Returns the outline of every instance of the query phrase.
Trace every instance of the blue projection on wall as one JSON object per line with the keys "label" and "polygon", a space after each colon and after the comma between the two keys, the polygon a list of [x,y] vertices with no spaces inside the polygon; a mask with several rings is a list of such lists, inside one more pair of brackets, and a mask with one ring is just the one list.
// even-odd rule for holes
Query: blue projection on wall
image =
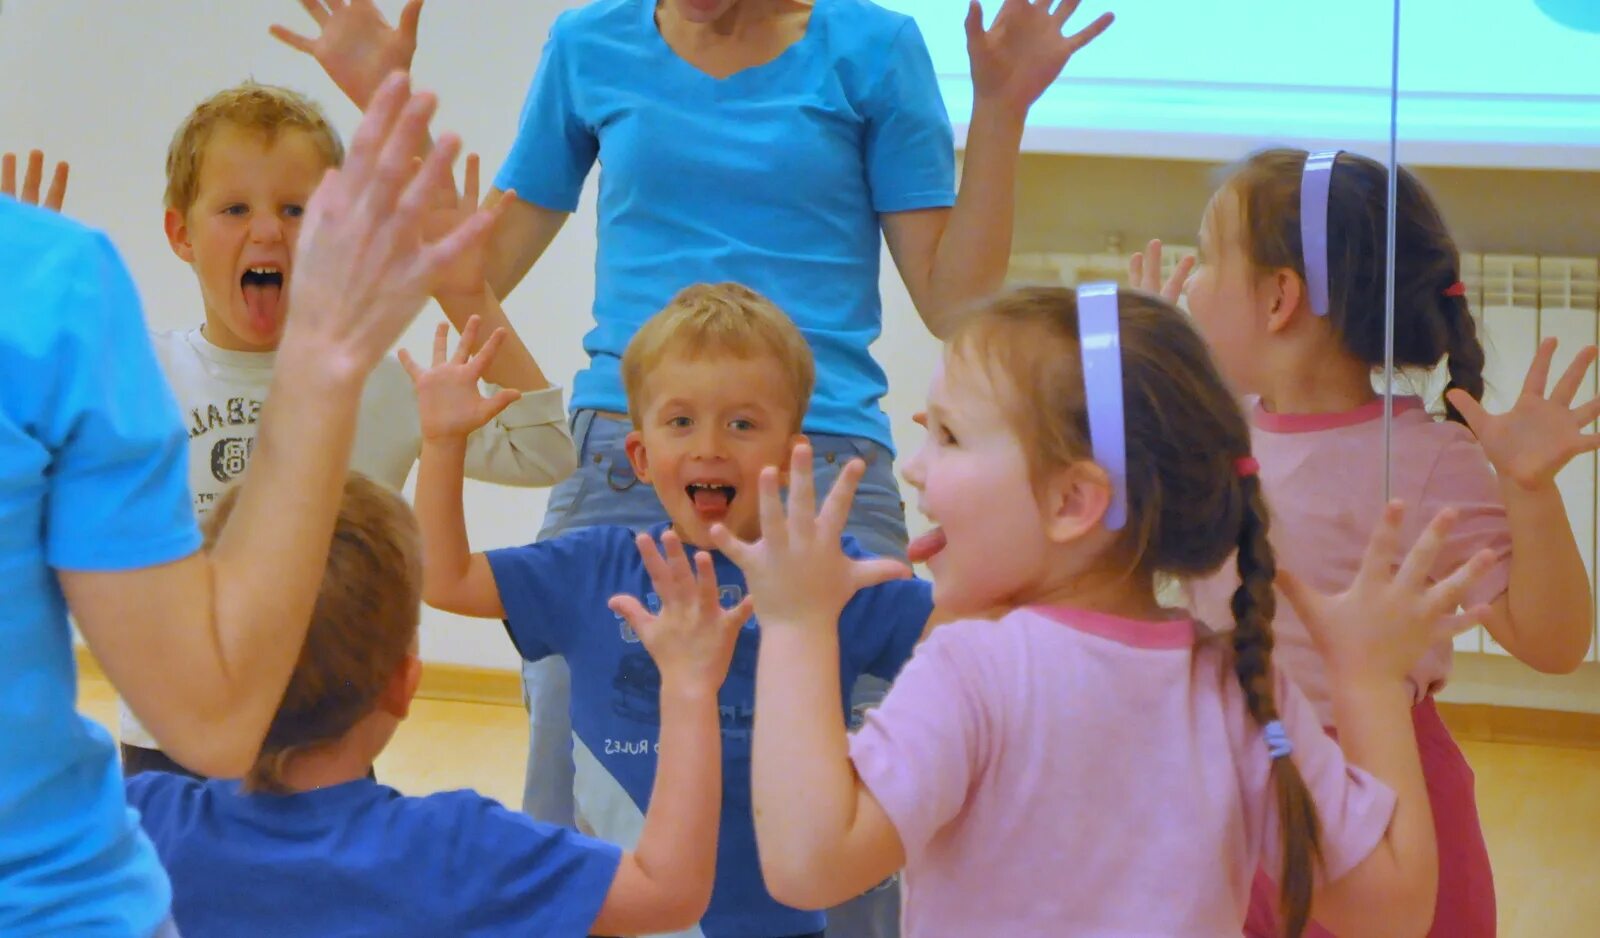
{"label": "blue projection on wall", "polygon": [[[1316,4],[1255,0],[1085,0],[1073,19],[1084,24],[1108,9],[1117,14],[1117,24],[1072,62],[1031,114],[1025,147],[1041,151],[1228,160],[1265,143],[1353,147],[1381,156],[1388,139],[1392,4],[1389,0],[1350,0]],[[1472,4],[1451,0],[1402,0],[1400,91],[1401,159],[1418,164],[1600,169],[1600,0],[1510,0]],[[968,0],[877,0],[915,18],[930,48],[951,117],[963,125],[971,111],[971,92],[963,25]],[[1001,0],[983,0],[988,22]]]}

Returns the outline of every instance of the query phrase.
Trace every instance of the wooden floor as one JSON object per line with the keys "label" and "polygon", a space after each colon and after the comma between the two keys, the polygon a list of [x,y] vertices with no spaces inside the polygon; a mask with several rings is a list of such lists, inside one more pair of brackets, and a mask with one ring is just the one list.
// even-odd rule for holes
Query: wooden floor
{"label": "wooden floor", "polygon": [[[1476,773],[1480,808],[1494,864],[1500,912],[1500,938],[1551,938],[1600,934],[1600,751],[1491,743],[1467,742],[1462,745]],[[521,709],[499,705],[418,700],[412,715],[378,763],[377,772],[385,782],[414,795],[469,786],[512,806],[520,804],[526,744],[526,721]],[[86,713],[115,731],[115,704],[109,685],[91,677],[84,681],[80,700]]]}

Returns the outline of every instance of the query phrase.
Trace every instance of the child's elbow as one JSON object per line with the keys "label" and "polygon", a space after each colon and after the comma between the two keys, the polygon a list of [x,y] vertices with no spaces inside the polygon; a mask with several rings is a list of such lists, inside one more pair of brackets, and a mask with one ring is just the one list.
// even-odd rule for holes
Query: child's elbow
{"label": "child's elbow", "polygon": [[829,894],[821,871],[812,869],[810,864],[794,859],[780,860],[763,854],[761,858],[761,868],[768,890],[776,901],[792,908],[809,911],[824,910],[838,904]]}

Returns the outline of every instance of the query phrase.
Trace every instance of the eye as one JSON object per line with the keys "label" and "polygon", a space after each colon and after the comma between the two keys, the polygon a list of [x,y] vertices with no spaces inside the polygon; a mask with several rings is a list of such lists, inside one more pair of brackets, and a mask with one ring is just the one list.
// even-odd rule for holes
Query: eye
{"label": "eye", "polygon": [[673,428],[688,428],[693,422],[686,416],[677,416],[667,419],[666,426]]}
{"label": "eye", "polygon": [[296,204],[291,204],[284,207],[283,212],[286,216],[292,219],[297,219],[303,217],[305,210],[304,206]]}
{"label": "eye", "polygon": [[738,418],[729,422],[729,426],[733,429],[738,431],[745,432],[754,431],[755,425],[753,421],[742,418]]}
{"label": "eye", "polygon": [[954,434],[945,425],[939,425],[937,429],[937,435],[942,445],[955,446],[958,442]]}
{"label": "eye", "polygon": [[223,214],[234,216],[242,216],[248,213],[248,206],[241,203],[233,203],[225,206],[222,210]]}

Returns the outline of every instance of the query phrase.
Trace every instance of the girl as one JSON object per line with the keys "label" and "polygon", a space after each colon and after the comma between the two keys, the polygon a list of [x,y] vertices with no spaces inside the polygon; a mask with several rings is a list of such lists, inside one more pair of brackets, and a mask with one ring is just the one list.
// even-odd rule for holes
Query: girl
{"label": "girl", "polygon": [[[1349,759],[1320,729],[1301,695],[1272,666],[1275,564],[1246,422],[1183,314],[1155,298],[1087,290],[1030,289],[995,300],[954,334],[928,397],[928,440],[905,469],[927,515],[941,525],[910,550],[931,563],[938,605],[968,616],[1000,607],[999,622],[961,620],[933,632],[852,741],[827,717],[829,695],[838,693],[834,619],[854,588],[896,571],[848,561],[826,543],[842,527],[850,486],[839,485],[815,520],[807,454],[797,449],[787,519],[779,505],[775,472],[762,480],[763,541],[746,545],[721,532],[718,543],[746,572],[763,632],[758,672],[753,790],[762,867],[775,894],[799,905],[823,905],[905,865],[908,935],[1238,935],[1259,862],[1281,874],[1290,935],[1299,935],[1311,910],[1353,933],[1420,934],[1432,905],[1434,844],[1414,738],[1399,724],[1409,703],[1403,677],[1487,555],[1435,586],[1424,582],[1451,518],[1440,518],[1394,574],[1398,510],[1387,513],[1359,579],[1336,600],[1291,588],[1342,677],[1335,697]],[[1207,575],[1236,552],[1243,583],[1232,598],[1231,632],[1218,635],[1156,601],[1159,577]]]}
{"label": "girl", "polygon": [[[1252,442],[1277,521],[1274,547],[1319,590],[1337,591],[1355,575],[1370,518],[1382,500],[1382,401],[1371,379],[1383,360],[1386,169],[1353,153],[1311,161],[1304,151],[1272,150],[1247,159],[1210,201],[1200,232],[1202,262],[1186,285],[1190,309],[1235,391],[1258,398],[1251,406]],[[1546,397],[1554,340],[1542,343],[1517,403],[1506,415],[1489,415],[1482,407],[1484,354],[1461,285],[1458,252],[1431,197],[1404,169],[1398,180],[1394,359],[1399,367],[1429,369],[1448,362],[1447,420],[1435,420],[1415,396],[1394,401],[1392,491],[1424,517],[1450,505],[1462,515],[1441,555],[1441,573],[1481,549],[1493,550],[1497,562],[1467,593],[1468,604],[1489,608],[1482,624],[1514,655],[1542,672],[1574,670],[1586,653],[1592,621],[1589,583],[1554,478],[1571,458],[1600,444],[1582,430],[1600,414],[1600,402],[1569,407],[1596,350],[1584,348]],[[1472,772],[1438,715],[1431,698],[1449,675],[1452,647],[1443,640],[1418,661],[1410,676],[1414,721],[1439,838],[1440,887],[1433,935],[1466,938],[1493,935],[1496,923],[1492,876],[1475,804]],[[1304,689],[1324,726],[1344,728],[1331,705],[1335,679],[1293,607],[1275,620],[1284,670]],[[1204,618],[1224,611],[1237,581],[1224,571],[1193,584],[1194,606]],[[1317,197],[1326,184],[1326,227],[1302,232],[1302,189]],[[1267,890],[1258,890],[1249,934],[1276,934]],[[1167,286],[1172,297],[1185,285],[1181,269]],[[1159,271],[1158,253],[1139,272]]]}

